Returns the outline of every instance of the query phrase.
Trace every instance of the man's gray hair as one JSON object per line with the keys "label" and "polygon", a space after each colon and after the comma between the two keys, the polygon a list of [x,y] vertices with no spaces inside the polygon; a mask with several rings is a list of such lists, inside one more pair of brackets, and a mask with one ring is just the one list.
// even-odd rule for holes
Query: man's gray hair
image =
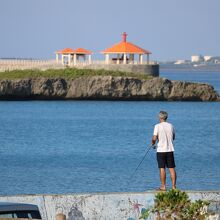
{"label": "man's gray hair", "polygon": [[165,120],[167,120],[168,116],[168,113],[164,111],[160,111],[159,114],[159,118]]}

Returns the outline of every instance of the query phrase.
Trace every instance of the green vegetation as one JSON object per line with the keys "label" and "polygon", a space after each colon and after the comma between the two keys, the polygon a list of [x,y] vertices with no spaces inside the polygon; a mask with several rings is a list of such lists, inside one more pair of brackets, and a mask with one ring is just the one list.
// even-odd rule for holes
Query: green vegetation
{"label": "green vegetation", "polygon": [[0,72],[0,79],[15,79],[34,78],[38,78],[42,77],[47,78],[57,78],[74,79],[79,77],[88,76],[118,76],[129,77],[133,77],[141,79],[148,79],[153,77],[145,75],[118,71],[110,71],[102,69],[102,70],[81,69],[71,68],[66,68],[64,69],[49,69],[44,71],[36,69],[28,70],[16,70],[10,71]]}
{"label": "green vegetation", "polygon": [[159,192],[155,197],[155,202],[153,207],[149,209],[143,211],[141,216],[140,219],[148,219],[150,216],[155,215],[156,220],[203,220],[209,215],[207,211],[207,206],[210,204],[206,201],[198,200],[194,202],[190,201],[190,200],[186,192],[182,192],[179,190],[171,190],[167,192]]}

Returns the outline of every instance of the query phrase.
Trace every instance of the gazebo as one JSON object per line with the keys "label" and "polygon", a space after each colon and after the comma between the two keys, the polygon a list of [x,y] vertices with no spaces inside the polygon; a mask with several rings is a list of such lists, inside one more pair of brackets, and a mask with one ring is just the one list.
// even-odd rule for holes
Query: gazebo
{"label": "gazebo", "polygon": [[84,60],[85,62],[86,60],[86,54],[88,57],[88,63],[90,64],[92,63],[91,54],[92,56],[92,51],[84,49],[85,48],[77,48],[76,50],[75,48],[74,65],[78,64],[77,63],[77,62],[81,56]]}
{"label": "gazebo", "polygon": [[138,63],[141,64],[143,64],[143,56],[146,55],[147,55],[147,64],[149,64],[149,56],[151,53],[150,51],[143,49],[140,47],[130,42],[127,42],[127,35],[125,31],[122,35],[122,40],[121,42],[116,44],[109,48],[108,48],[101,52],[101,53],[105,55],[105,62],[106,64],[110,64],[110,54],[114,54],[118,56],[117,57],[111,59],[111,63],[120,64],[120,63],[125,64],[134,64],[134,56],[135,54],[139,55],[139,59]]}
{"label": "gazebo", "polygon": [[86,56],[88,56],[88,62],[90,65],[92,61],[91,57],[92,53],[92,51],[87,50],[83,48],[78,48],[74,50],[75,49],[69,48],[65,48],[65,49],[54,52],[56,53],[56,61],[59,62],[59,55],[61,55],[61,61],[63,65],[66,65],[71,66],[73,63],[73,65],[77,65],[77,61],[79,61],[79,58],[82,57],[85,63],[86,59]]}
{"label": "gazebo", "polygon": [[65,48],[65,49],[54,52],[56,53],[56,61],[59,62],[59,55],[61,55],[61,60],[62,64],[66,65],[64,64],[70,65],[71,63],[72,56],[74,55],[74,50],[71,48]]}

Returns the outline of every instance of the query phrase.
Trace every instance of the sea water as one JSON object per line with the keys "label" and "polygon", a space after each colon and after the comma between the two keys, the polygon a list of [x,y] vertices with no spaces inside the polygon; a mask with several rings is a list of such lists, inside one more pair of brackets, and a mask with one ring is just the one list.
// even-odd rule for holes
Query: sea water
{"label": "sea water", "polygon": [[[219,190],[220,178],[220,103],[212,102],[174,102],[94,101],[17,101],[10,102],[0,101],[0,195],[21,194],[50,193],[109,192],[142,191],[155,189],[160,186],[158,170],[155,155],[155,150],[151,150],[142,164],[132,177],[131,176],[144,155],[147,148],[150,144],[154,126],[158,121],[157,115],[160,110],[166,110],[169,114],[169,121],[174,124],[176,130],[175,151],[178,178],[177,183],[178,188],[185,190]],[[220,73],[171,73],[163,72],[162,76],[172,79],[179,79],[206,82],[213,84],[216,90],[220,91]],[[170,180],[168,175],[167,184],[170,188]]]}

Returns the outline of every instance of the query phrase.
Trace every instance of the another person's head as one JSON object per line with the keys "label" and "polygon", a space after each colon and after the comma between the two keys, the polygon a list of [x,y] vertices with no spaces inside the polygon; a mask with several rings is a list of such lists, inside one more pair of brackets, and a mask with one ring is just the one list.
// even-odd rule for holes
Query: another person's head
{"label": "another person's head", "polygon": [[166,121],[168,117],[168,113],[164,111],[160,111],[158,117],[159,115],[159,120],[162,121]]}

